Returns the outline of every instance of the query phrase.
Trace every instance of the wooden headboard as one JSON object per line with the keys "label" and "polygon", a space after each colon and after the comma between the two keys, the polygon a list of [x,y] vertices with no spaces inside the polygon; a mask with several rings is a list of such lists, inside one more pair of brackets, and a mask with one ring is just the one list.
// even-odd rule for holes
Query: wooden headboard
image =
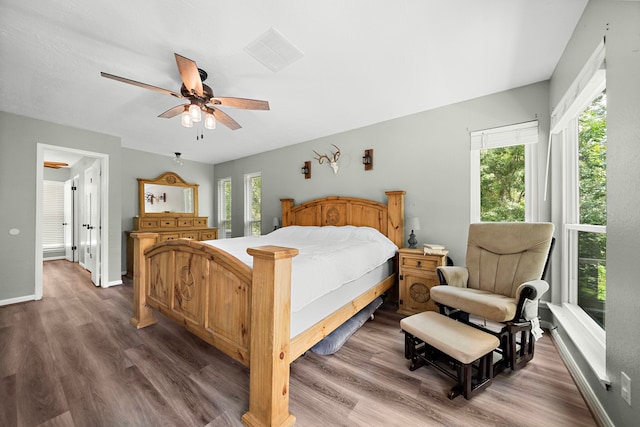
{"label": "wooden headboard", "polygon": [[368,226],[378,230],[385,235],[399,247],[403,247],[404,235],[404,199],[405,191],[387,191],[387,204],[364,199],[351,197],[331,196],[306,202],[294,207],[294,199],[281,199],[282,213],[282,226],[298,225],[307,226],[326,226],[330,225],[337,226],[351,225],[358,226]]}

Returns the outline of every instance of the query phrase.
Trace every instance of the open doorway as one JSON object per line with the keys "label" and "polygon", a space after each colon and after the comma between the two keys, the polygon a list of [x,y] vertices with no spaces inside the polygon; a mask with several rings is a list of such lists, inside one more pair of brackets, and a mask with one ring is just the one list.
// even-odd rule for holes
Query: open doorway
{"label": "open doorway", "polygon": [[77,258],[72,255],[72,259],[79,261],[80,265],[91,272],[91,278],[96,286],[108,287],[108,281],[108,166],[109,156],[106,154],[38,143],[37,148],[36,204],[36,249],[35,294],[36,299],[41,299],[43,294],[43,211],[42,200],[44,176],[44,164],[45,156],[58,155],[58,159],[70,158],[75,159],[69,175],[77,180],[77,214],[73,216],[74,224],[70,227],[77,232]]}

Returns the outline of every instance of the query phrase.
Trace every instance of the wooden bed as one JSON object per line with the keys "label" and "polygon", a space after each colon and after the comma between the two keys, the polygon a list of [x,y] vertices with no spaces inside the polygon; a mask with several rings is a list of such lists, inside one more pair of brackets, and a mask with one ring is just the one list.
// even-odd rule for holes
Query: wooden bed
{"label": "wooden bed", "polygon": [[[134,243],[134,298],[132,323],[137,329],[155,324],[154,309],[183,326],[189,331],[250,368],[249,410],[241,417],[244,424],[250,426],[287,426],[295,424],[295,417],[289,413],[289,364],[393,285],[395,281],[395,273],[292,339],[290,333],[291,262],[298,252],[295,248],[268,246],[246,249],[253,258],[253,269],[220,249],[195,240],[181,239],[155,244],[156,233],[131,233]],[[335,196],[314,200],[295,206],[293,199],[282,199],[282,226],[303,225],[307,226],[344,225],[368,226],[378,229],[400,248],[404,238],[404,191],[386,192],[387,204],[356,198]]]}

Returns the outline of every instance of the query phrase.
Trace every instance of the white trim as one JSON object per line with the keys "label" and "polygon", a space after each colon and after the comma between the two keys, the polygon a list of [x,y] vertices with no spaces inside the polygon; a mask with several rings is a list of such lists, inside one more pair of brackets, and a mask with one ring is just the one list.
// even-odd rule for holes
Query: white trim
{"label": "white trim", "polygon": [[567,231],[569,230],[586,232],[595,233],[606,234],[606,226],[599,225],[581,224],[565,224],[565,228]]}
{"label": "white trim", "polygon": [[611,383],[606,371],[606,349],[603,341],[597,338],[594,334],[593,330],[580,321],[575,315],[575,311],[567,304],[560,305],[554,304],[547,304],[547,306],[552,313],[555,321],[563,328],[585,360],[595,375],[606,389]]}
{"label": "white trim", "polygon": [[576,362],[561,336],[556,329],[551,328],[550,331],[560,355],[572,376],[576,385],[599,425],[607,427],[615,427],[600,401],[595,394],[592,388],[579,368]]}
{"label": "white trim", "polygon": [[[116,280],[108,282],[104,281],[102,286],[103,288],[107,288],[113,286],[122,285],[123,283],[124,282],[120,279],[121,280]],[[125,272],[124,272],[125,274],[127,273]]]}
{"label": "white trim", "polygon": [[592,101],[597,93],[601,92],[605,87],[606,82],[605,63],[606,53],[604,40],[602,40],[595,49],[591,56],[551,113],[551,133],[558,133],[567,127],[569,121],[576,117],[584,107]]}
{"label": "white trim", "polygon": [[[109,155],[104,153],[94,152],[61,146],[47,144],[36,142],[36,208],[35,241],[35,274],[34,293],[36,301],[42,299],[43,291],[43,274],[42,219],[42,198],[43,174],[44,150],[64,151],[101,160],[101,244],[100,281],[105,284],[108,283],[108,273],[109,261],[108,256],[109,250],[109,217],[108,213],[109,187]],[[87,268],[80,263],[83,268]]]}
{"label": "white trim", "polygon": [[36,296],[34,294],[18,297],[2,300],[0,300],[0,306],[10,305],[13,304],[31,301],[37,300]]}
{"label": "white trim", "polygon": [[480,150],[471,150],[470,155],[470,222],[472,223],[479,222],[481,217],[480,172]]}
{"label": "white trim", "polygon": [[44,257],[43,256],[43,261],[48,261],[59,260],[63,259],[66,260],[66,256],[63,255],[63,256]]}

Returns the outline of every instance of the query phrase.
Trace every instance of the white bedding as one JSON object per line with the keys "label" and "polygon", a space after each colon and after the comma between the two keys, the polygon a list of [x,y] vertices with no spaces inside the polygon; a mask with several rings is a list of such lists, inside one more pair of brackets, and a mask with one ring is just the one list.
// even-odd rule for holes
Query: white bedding
{"label": "white bedding", "polygon": [[348,283],[357,279],[381,265],[394,256],[398,248],[393,242],[373,228],[349,226],[336,227],[332,226],[317,227],[313,226],[289,226],[274,231],[267,235],[256,237],[245,237],[205,241],[206,243],[224,250],[230,253],[251,267],[253,258],[245,252],[247,248],[268,245],[275,245],[299,249],[299,255],[293,258],[292,270],[291,310],[293,314],[324,295]]}

